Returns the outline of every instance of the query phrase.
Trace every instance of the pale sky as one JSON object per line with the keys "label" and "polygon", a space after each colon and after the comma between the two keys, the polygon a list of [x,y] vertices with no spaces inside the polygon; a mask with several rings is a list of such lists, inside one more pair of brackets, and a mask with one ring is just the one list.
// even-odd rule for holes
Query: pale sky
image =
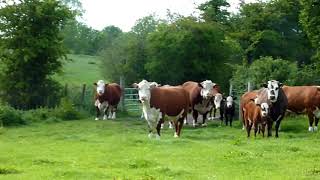
{"label": "pale sky", "polygon": [[[131,30],[131,27],[133,27],[136,21],[141,18],[154,13],[161,18],[165,18],[167,13],[167,8],[173,13],[178,13],[187,16],[193,14],[198,14],[196,7],[200,4],[208,0],[81,0],[83,7],[85,11],[82,21],[88,25],[95,29],[100,30],[107,26],[112,25],[116,26],[127,32]],[[239,0],[228,0],[231,6],[229,11],[235,12],[239,4]],[[251,2],[255,0],[246,0],[246,2]]]}

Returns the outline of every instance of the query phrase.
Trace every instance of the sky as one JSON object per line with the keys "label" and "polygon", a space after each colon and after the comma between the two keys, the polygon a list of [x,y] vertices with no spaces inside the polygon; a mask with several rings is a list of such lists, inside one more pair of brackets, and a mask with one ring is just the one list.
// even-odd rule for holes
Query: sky
{"label": "sky", "polygon": [[[165,18],[167,13],[168,8],[172,13],[178,13],[187,16],[193,14],[197,15],[199,13],[196,8],[200,4],[208,0],[81,0],[83,7],[85,11],[82,21],[91,27],[98,30],[102,30],[105,26],[113,25],[118,27],[124,31],[129,32],[134,25],[136,21],[141,18],[149,15],[154,13],[161,18]],[[229,11],[236,12],[240,0],[227,0],[231,6]],[[252,2],[255,0],[244,0],[247,2]]]}

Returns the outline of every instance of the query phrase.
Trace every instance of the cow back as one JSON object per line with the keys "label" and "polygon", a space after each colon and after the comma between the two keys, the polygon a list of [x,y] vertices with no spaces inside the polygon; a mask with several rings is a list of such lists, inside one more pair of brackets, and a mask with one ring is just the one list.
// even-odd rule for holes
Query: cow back
{"label": "cow back", "polygon": [[108,104],[113,106],[117,105],[120,101],[122,91],[119,85],[115,83],[105,84],[105,91],[103,95],[102,96],[98,96],[96,93],[96,99],[99,99],[100,103],[105,102],[105,101],[109,103]]}
{"label": "cow back", "polygon": [[185,117],[188,112],[189,108],[189,95],[183,88],[179,87],[156,87],[152,89],[151,88],[151,92],[150,107],[153,108],[160,109],[160,113],[161,112],[169,116],[175,116],[179,115],[182,111],[183,109],[183,114]]}
{"label": "cow back", "polygon": [[182,86],[183,89],[187,92],[189,97],[189,101],[192,108],[195,104],[196,104],[200,103],[202,100],[201,93],[200,95],[201,90],[201,86],[200,88],[197,82],[189,81],[187,82],[185,82]]}

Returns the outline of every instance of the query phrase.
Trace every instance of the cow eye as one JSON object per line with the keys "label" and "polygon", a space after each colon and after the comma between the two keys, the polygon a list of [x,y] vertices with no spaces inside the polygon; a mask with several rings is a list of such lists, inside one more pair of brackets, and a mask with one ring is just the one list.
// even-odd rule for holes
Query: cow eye
{"label": "cow eye", "polygon": [[278,87],[276,88],[274,89],[277,90],[280,88]]}

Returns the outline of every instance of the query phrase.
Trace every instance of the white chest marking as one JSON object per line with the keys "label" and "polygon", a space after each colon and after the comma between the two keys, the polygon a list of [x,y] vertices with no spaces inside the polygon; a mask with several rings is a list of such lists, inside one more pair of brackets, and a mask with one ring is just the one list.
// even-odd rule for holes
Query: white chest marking
{"label": "white chest marking", "polygon": [[96,100],[95,105],[96,106],[100,109],[98,110],[103,110],[108,107],[108,102],[104,101],[106,102],[100,103],[99,100]]}
{"label": "white chest marking", "polygon": [[201,114],[204,114],[208,112],[212,107],[214,106],[210,104],[208,105],[209,102],[205,102],[203,101],[200,103],[195,105],[194,108],[196,110]]}

